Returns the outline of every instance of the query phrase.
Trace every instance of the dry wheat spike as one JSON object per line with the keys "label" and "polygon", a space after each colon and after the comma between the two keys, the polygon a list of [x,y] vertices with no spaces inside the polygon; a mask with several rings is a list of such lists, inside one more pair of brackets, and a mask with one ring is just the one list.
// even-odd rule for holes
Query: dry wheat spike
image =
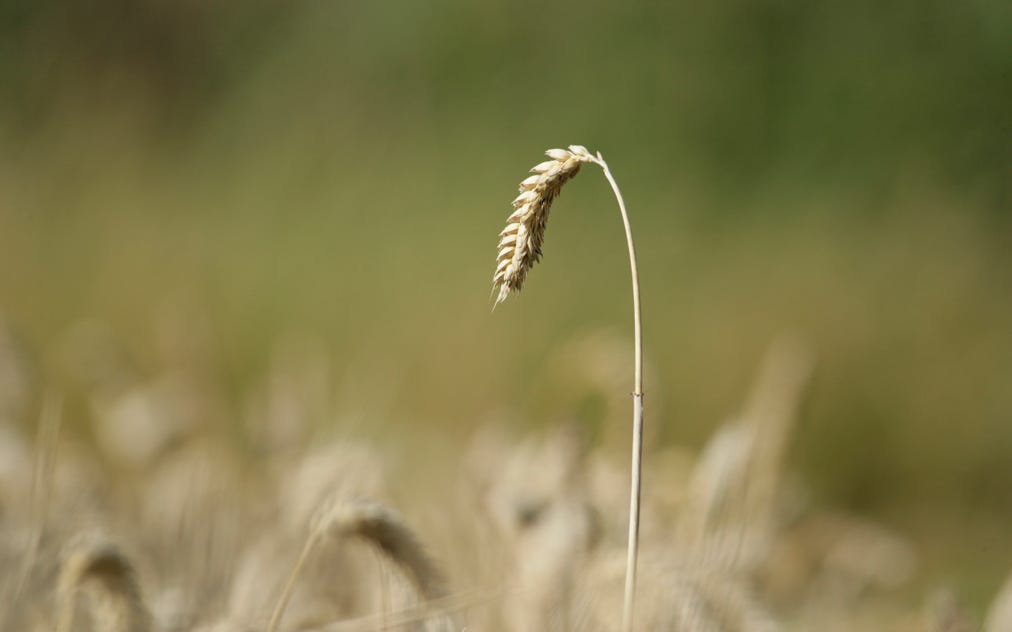
{"label": "dry wheat spike", "polygon": [[318,543],[325,538],[338,538],[356,536],[364,539],[378,548],[405,573],[421,597],[427,602],[443,598],[449,595],[444,574],[413,531],[396,511],[378,502],[360,498],[345,498],[337,497],[324,502],[311,520],[310,532],[303,549],[287,581],[268,626],[268,632],[275,632],[278,628],[293,587],[306,561]]}
{"label": "dry wheat spike", "polygon": [[575,176],[583,163],[596,161],[586,148],[578,145],[572,145],[567,149],[550,149],[545,154],[552,159],[541,163],[530,170],[534,173],[519,184],[520,193],[512,203],[515,210],[509,217],[506,228],[501,232],[498,247],[497,267],[493,279],[494,291],[498,291],[495,304],[503,302],[511,292],[517,292],[521,290],[528,272],[540,258],[548,216],[552,204],[566,182]]}

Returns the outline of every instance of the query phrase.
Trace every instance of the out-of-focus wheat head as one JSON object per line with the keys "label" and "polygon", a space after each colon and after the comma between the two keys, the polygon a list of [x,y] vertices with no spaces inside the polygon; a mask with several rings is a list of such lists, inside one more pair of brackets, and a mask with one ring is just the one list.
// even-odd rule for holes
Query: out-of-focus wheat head
{"label": "out-of-focus wheat head", "polygon": [[568,629],[574,587],[597,539],[597,520],[586,494],[584,478],[585,445],[575,426],[564,426],[543,441],[529,440],[512,446],[506,443],[500,446],[498,455],[491,455],[492,468],[483,506],[507,548],[510,560],[506,572],[510,588],[503,601],[501,615],[505,629],[513,631]]}
{"label": "out-of-focus wheat head", "polygon": [[151,615],[142,595],[134,567],[130,559],[115,543],[98,534],[82,534],[68,543],[60,570],[57,589],[58,593],[59,613],[57,632],[70,632],[73,624],[76,596],[80,589],[88,590],[95,629],[104,632],[148,632],[152,627]]}
{"label": "out-of-focus wheat head", "polygon": [[311,529],[313,538],[357,536],[373,544],[405,572],[420,595],[427,600],[438,599],[449,594],[443,573],[434,559],[429,554],[418,537],[399,513],[382,503],[361,498],[331,499],[321,507],[312,521]]}
{"label": "out-of-focus wheat head", "polygon": [[811,353],[799,340],[785,336],[777,339],[768,349],[752,393],[739,419],[722,427],[711,437],[692,474],[680,522],[680,540],[687,546],[705,554],[712,561],[718,560],[743,568],[755,568],[766,559],[775,536],[777,495],[784,467],[785,452],[814,363]]}
{"label": "out-of-focus wheat head", "polygon": [[[278,629],[296,582],[310,557],[316,555],[317,545],[326,539],[341,539],[356,537],[372,544],[391,562],[400,568],[422,600],[429,602],[441,599],[449,594],[444,574],[439,566],[401,515],[391,508],[379,502],[360,498],[332,497],[323,502],[311,520],[309,533],[302,551],[283,589],[267,629],[272,632]],[[443,627],[457,628],[451,621],[437,616]]]}
{"label": "out-of-focus wheat head", "polygon": [[523,180],[519,186],[520,193],[513,201],[514,212],[508,218],[506,228],[501,232],[498,247],[497,265],[493,280],[493,291],[497,291],[496,304],[503,302],[511,292],[517,292],[521,290],[528,272],[540,258],[548,216],[552,204],[566,182],[575,176],[583,163],[597,161],[584,146],[572,145],[565,149],[550,149],[545,154],[552,159],[541,163],[531,169],[532,175]]}
{"label": "out-of-focus wheat head", "polygon": [[929,594],[925,606],[925,613],[924,629],[928,632],[972,632],[982,629],[969,613],[953,590],[948,588],[940,588]]}
{"label": "out-of-focus wheat head", "polygon": [[[306,528],[320,508],[332,498],[361,497],[381,497],[385,495],[386,477],[383,458],[373,447],[365,444],[334,441],[315,448],[277,472],[276,519],[272,529],[265,529],[247,546],[239,558],[229,590],[227,614],[232,621],[245,623],[262,630],[274,600],[283,588],[292,559],[306,543]],[[313,542],[313,555],[306,561],[287,607],[289,620],[332,620],[361,612],[372,603],[369,598],[372,582],[376,575],[371,554],[348,546],[344,539],[329,538]],[[357,581],[347,581],[348,576],[354,576]]]}
{"label": "out-of-focus wheat head", "polygon": [[[644,549],[643,563],[639,567],[637,606],[637,629],[670,632],[781,632],[785,629],[766,608],[749,579],[724,569],[703,566],[692,560],[652,546]],[[571,609],[573,619],[567,629],[576,629],[585,632],[602,632],[618,629],[620,625],[624,555],[620,550],[614,549],[594,556],[580,574]]]}

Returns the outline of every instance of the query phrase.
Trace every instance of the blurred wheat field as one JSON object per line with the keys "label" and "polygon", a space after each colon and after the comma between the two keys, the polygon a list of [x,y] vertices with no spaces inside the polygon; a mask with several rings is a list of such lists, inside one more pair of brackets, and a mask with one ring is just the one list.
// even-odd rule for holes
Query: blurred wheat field
{"label": "blurred wheat field", "polygon": [[[809,3],[652,4],[408,3],[219,6],[110,0],[92,8],[10,2],[0,9],[0,628],[54,629],[61,573],[77,547],[108,567],[127,559],[158,629],[186,630],[222,619],[263,630],[322,502],[376,502],[390,524],[405,524],[446,578],[446,594],[424,594],[396,555],[342,521],[296,578],[280,627],[436,625],[474,629],[612,629],[620,602],[621,554],[631,370],[628,288],[620,226],[603,180],[587,177],[556,202],[545,260],[519,300],[490,312],[489,278],[516,177],[544,147],[583,142],[606,153],[633,214],[645,301],[647,424],[645,546],[643,629],[845,629],[959,629],[984,623],[1012,567],[1007,540],[1012,517],[1012,256],[1008,190],[1009,12],[1002,3],[900,5]],[[781,397],[788,409],[782,449],[756,480],[743,465],[777,433],[750,427],[764,372],[785,334],[812,360],[803,389]],[[87,628],[90,588],[78,598],[74,630]]]}

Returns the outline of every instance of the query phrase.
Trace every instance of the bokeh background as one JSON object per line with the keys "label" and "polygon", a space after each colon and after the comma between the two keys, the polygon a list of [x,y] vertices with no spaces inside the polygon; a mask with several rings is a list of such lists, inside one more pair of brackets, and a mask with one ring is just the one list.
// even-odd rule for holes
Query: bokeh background
{"label": "bokeh background", "polygon": [[438,464],[486,419],[505,417],[529,431],[574,418],[618,456],[628,450],[624,412],[615,419],[599,396],[568,387],[556,360],[575,340],[601,334],[632,343],[628,272],[621,224],[605,180],[589,167],[569,186],[554,208],[543,262],[531,273],[524,293],[492,312],[489,293],[497,240],[517,184],[546,148],[577,143],[604,152],[629,204],[640,258],[647,351],[649,450],[676,444],[696,448],[742,404],[765,347],[784,331],[805,339],[819,364],[790,453],[790,465],[818,503],[870,515],[914,539],[923,558],[918,586],[949,582],[972,604],[984,605],[1011,566],[1012,484],[1012,5],[998,0],[939,2],[724,0],[717,2],[273,2],[225,3],[108,0],[100,3],[5,1],[0,4],[0,312],[11,343],[28,357],[31,396],[16,417],[30,433],[46,391],[63,394],[69,434],[87,444],[92,421],[72,359],[83,330],[103,339],[141,377],[180,367],[220,393],[218,413],[199,420],[242,446],[250,431],[242,409],[281,345],[312,349],[328,358],[335,408],[359,420],[342,431],[401,446],[403,486]]}

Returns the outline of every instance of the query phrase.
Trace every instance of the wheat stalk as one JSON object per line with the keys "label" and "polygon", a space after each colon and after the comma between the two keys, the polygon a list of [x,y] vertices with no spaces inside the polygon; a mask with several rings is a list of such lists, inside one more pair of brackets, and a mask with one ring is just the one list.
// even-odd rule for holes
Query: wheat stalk
{"label": "wheat stalk", "polygon": [[44,400],[39,424],[30,494],[30,514],[31,536],[22,559],[22,563],[14,591],[15,601],[20,597],[35,566],[47,521],[52,491],[62,417],[62,396],[50,392]]}
{"label": "wheat stalk", "polygon": [[628,549],[622,631],[629,632],[632,628],[639,536],[639,517],[641,488],[643,417],[642,361],[642,325],[640,293],[635,249],[629,218],[621,192],[600,152],[594,155],[581,145],[571,145],[566,149],[550,149],[545,153],[551,160],[540,163],[531,170],[533,174],[520,183],[520,193],[513,202],[514,211],[509,217],[507,226],[500,234],[496,269],[493,279],[493,292],[498,291],[495,304],[503,302],[510,294],[521,290],[528,272],[540,258],[548,216],[552,203],[564,184],[575,176],[584,162],[600,166],[617,200],[624,227],[630,263],[633,299],[635,368],[634,373],[633,410],[632,466]]}

